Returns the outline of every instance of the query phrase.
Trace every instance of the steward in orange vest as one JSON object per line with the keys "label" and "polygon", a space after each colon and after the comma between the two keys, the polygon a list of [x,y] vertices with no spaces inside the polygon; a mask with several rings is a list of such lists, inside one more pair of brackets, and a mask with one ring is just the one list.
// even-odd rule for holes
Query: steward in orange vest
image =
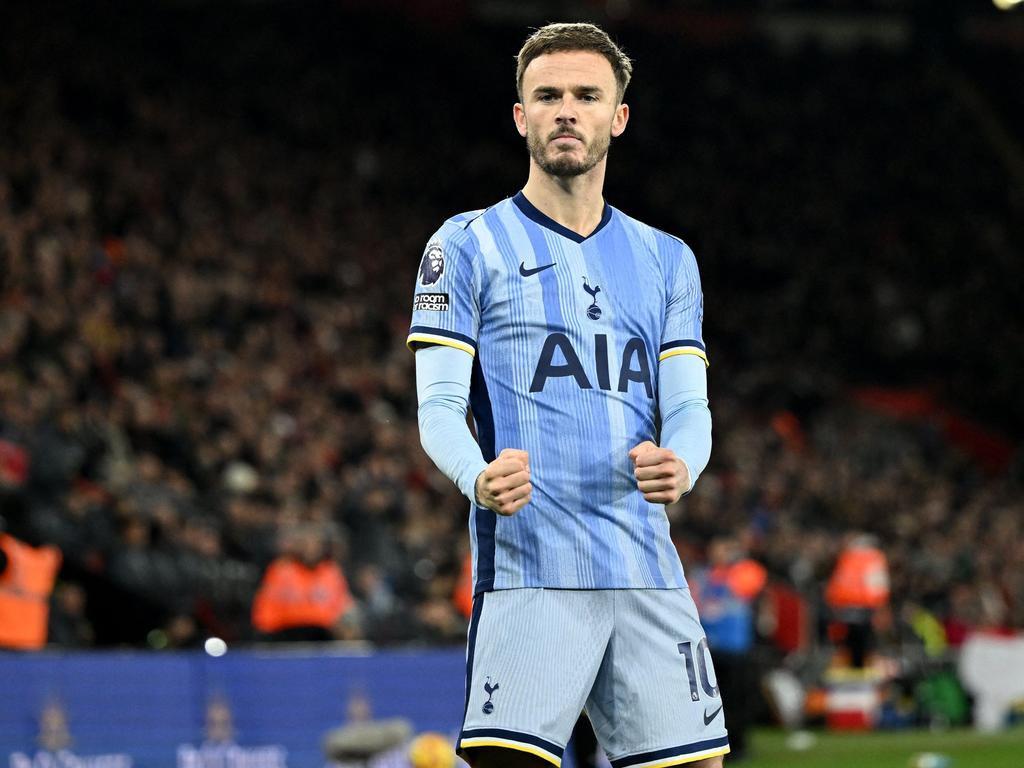
{"label": "steward in orange vest", "polygon": [[341,619],[354,604],[345,576],[336,562],[325,556],[324,541],[321,534],[310,526],[291,531],[283,543],[286,552],[271,563],[264,576],[254,600],[252,612],[252,623],[258,631],[282,640],[328,640],[338,638],[342,632]]}
{"label": "steward in orange vest", "polygon": [[825,591],[825,599],[832,612],[836,624],[830,628],[830,635],[847,649],[851,666],[855,669],[863,669],[874,646],[874,620],[876,611],[888,604],[890,588],[889,572],[886,557],[876,544],[875,537],[868,535],[854,535],[840,554]]}
{"label": "steward in orange vest", "polygon": [[50,598],[62,559],[60,551],[53,546],[32,547],[5,533],[0,533],[0,648],[27,650],[40,649],[46,645]]}
{"label": "steward in orange vest", "polygon": [[887,604],[889,597],[889,577],[887,561],[884,554],[866,537],[859,537],[854,539],[848,547],[841,552],[826,589],[826,600],[830,607],[838,611],[845,609],[877,609]]}

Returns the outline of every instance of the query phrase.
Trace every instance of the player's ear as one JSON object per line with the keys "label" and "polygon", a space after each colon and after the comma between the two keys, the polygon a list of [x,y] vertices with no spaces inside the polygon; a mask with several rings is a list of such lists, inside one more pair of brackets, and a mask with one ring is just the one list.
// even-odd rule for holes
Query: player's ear
{"label": "player's ear", "polygon": [[513,115],[517,130],[521,136],[525,138],[527,134],[527,128],[525,110],[522,104],[517,102],[513,108]]}
{"label": "player's ear", "polygon": [[615,114],[613,118],[611,133],[612,137],[618,137],[624,132],[629,118],[629,106],[624,103],[620,103],[616,108]]}

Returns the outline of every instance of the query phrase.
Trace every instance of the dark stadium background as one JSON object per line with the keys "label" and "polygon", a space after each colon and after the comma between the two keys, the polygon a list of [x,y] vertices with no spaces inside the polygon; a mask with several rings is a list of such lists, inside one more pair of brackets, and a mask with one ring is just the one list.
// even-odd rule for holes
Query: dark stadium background
{"label": "dark stadium background", "polygon": [[[846,533],[877,534],[892,572],[892,601],[880,644],[898,667],[910,725],[936,724],[914,686],[957,665],[957,645],[978,629],[1018,636],[1024,626],[1024,468],[1020,448],[1024,427],[1024,9],[1002,12],[984,0],[771,1],[378,2],[28,2],[8,0],[0,5],[0,512],[9,535],[63,551],[45,656],[0,656],[5,679],[21,681],[0,706],[0,752],[28,754],[39,747],[41,711],[57,702],[80,755],[131,750],[89,723],[124,716],[116,670],[102,679],[108,708],[93,712],[79,682],[81,670],[126,668],[130,679],[181,679],[172,664],[184,663],[183,705],[164,712],[169,743],[201,740],[207,700],[236,691],[201,651],[209,637],[223,638],[231,654],[262,640],[249,615],[262,573],[295,528],[318,535],[345,575],[357,605],[334,645],[302,646],[312,665],[320,653],[437,652],[445,669],[463,641],[466,622],[451,600],[467,545],[464,502],[418,447],[412,355],[404,349],[414,275],[424,243],[446,217],[513,195],[524,182],[527,156],[511,122],[515,53],[530,28],[551,20],[594,20],[605,26],[635,60],[630,129],[612,147],[605,198],[631,215],[684,238],[696,252],[703,282],[716,448],[696,492],[669,510],[686,568],[701,567],[711,538],[731,532],[803,606],[801,651],[787,662],[770,632],[762,632],[757,654],[765,670],[788,663],[811,689],[831,652],[821,592]],[[377,716],[401,714],[412,693],[377,673],[355,672],[317,698],[324,721],[302,725],[317,734],[345,720],[348,700],[366,696]],[[266,691],[250,684],[231,701],[241,742],[267,744]],[[941,627],[946,644],[937,655],[926,654],[922,615]],[[418,704],[403,711],[419,729],[449,727]],[[315,764],[319,747],[312,737],[291,750],[296,764]],[[172,761],[173,751],[135,758],[141,766]],[[440,699],[461,701],[457,673]]]}

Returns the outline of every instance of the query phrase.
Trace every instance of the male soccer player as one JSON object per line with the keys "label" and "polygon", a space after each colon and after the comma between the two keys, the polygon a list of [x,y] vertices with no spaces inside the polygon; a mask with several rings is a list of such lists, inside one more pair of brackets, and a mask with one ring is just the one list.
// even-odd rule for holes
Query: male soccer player
{"label": "male soccer player", "polygon": [[[420,436],[426,452],[471,500],[474,597],[467,652],[466,708],[458,751],[476,767],[560,765],[563,749],[584,707],[615,768],[691,765],[719,766],[728,746],[721,702],[704,636],[672,542],[664,506],[690,490],[710,456],[711,422],[707,402],[701,289],[694,255],[682,241],[636,221],[604,202],[602,192],[609,142],[625,131],[630,111],[622,99],[633,68],[629,59],[601,29],[589,24],[550,24],[529,37],[518,55],[515,123],[530,152],[529,178],[521,192],[489,208],[452,217],[430,239],[420,264],[408,343],[416,352]],[[475,441],[464,419],[470,403],[476,427]]]}

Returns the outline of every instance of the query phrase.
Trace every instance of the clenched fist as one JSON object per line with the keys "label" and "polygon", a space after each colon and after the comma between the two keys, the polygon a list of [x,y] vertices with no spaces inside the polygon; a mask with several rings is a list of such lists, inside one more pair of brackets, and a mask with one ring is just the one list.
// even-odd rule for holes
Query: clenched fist
{"label": "clenched fist", "polygon": [[630,450],[629,456],[634,465],[634,474],[639,489],[648,502],[663,504],[670,504],[679,499],[681,495],[689,490],[691,484],[688,469],[684,462],[676,456],[672,450],[659,447],[650,441],[644,441]]}
{"label": "clenched fist", "polygon": [[486,507],[503,516],[509,516],[516,513],[530,501],[532,492],[527,452],[522,450],[506,448],[486,468],[477,478],[475,489],[478,504]]}

